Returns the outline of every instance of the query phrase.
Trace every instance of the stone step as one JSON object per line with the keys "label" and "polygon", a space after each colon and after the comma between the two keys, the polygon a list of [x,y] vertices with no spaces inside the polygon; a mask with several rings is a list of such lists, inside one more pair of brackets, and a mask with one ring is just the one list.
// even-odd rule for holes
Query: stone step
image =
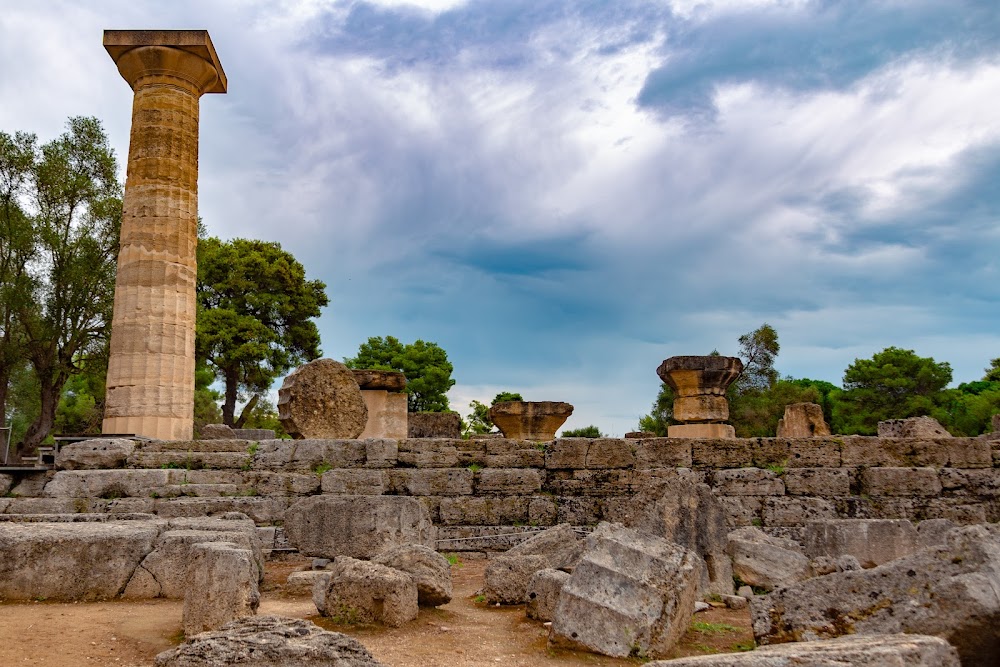
{"label": "stone step", "polygon": [[221,452],[244,453],[250,451],[255,442],[247,439],[237,439],[235,440],[202,440],[180,441],[154,441],[139,443],[135,451],[150,452]]}
{"label": "stone step", "polygon": [[158,469],[198,470],[205,469],[232,470],[249,470],[254,462],[254,456],[245,449],[239,452],[221,451],[156,451],[136,450],[126,461],[126,467],[134,469]]}
{"label": "stone step", "polygon": [[246,495],[252,491],[249,487],[235,484],[177,484],[158,487],[150,491],[150,497],[172,498],[184,496],[193,497],[220,497]]}

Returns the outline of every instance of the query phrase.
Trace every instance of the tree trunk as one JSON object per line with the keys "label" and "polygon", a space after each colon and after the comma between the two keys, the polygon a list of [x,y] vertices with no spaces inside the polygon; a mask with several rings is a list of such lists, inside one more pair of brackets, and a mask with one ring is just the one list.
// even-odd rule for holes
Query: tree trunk
{"label": "tree trunk", "polygon": [[235,423],[233,428],[242,429],[246,421],[259,401],[260,397],[258,394],[254,394],[248,403],[242,410],[240,416]]}
{"label": "tree trunk", "polygon": [[31,455],[52,431],[60,394],[64,382],[56,378],[39,376],[40,388],[40,409],[39,416],[28,428],[23,441],[17,449],[18,456]]}
{"label": "tree trunk", "polygon": [[227,370],[225,374],[225,398],[223,406],[223,423],[228,426],[233,427],[234,423],[235,404],[237,399],[238,381],[237,372],[234,370]]}

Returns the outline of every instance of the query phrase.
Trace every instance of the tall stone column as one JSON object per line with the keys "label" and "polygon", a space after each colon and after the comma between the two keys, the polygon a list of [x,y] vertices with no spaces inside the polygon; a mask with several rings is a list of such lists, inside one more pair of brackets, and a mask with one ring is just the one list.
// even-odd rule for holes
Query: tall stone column
{"label": "tall stone column", "polygon": [[226,78],[207,31],[108,31],[104,32],[104,46],[134,92],[133,110],[114,305],[103,433],[131,433],[165,440],[191,439],[193,432],[194,361],[196,306],[196,273],[199,98],[206,93],[226,93]]}

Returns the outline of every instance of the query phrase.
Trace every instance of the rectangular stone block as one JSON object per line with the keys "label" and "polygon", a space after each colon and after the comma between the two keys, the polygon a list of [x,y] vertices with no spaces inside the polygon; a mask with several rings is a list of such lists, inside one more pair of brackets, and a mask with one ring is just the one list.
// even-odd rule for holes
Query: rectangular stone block
{"label": "rectangular stone block", "polygon": [[940,470],[940,478],[943,490],[958,495],[969,495],[983,497],[1000,497],[1000,470],[991,468],[985,469],[967,469],[945,468]]}
{"label": "rectangular stone block", "polygon": [[832,502],[824,499],[785,496],[787,497],[773,497],[765,499],[761,515],[764,526],[801,526],[812,520],[837,518],[835,508]]}
{"label": "rectangular stone block", "polygon": [[595,496],[624,495],[632,493],[636,488],[634,483],[635,473],[630,470],[573,470],[570,475],[557,478],[550,477],[545,487],[560,496],[576,496],[580,495]]}
{"label": "rectangular stone block", "polygon": [[365,460],[364,467],[369,468],[391,468],[396,466],[398,458],[398,445],[397,440],[389,439],[370,439],[364,441],[365,455]]}
{"label": "rectangular stone block", "polygon": [[595,525],[603,519],[604,506],[601,498],[589,496],[578,496],[572,497],[558,497],[558,508],[557,523],[569,523],[575,526],[590,526]]}
{"label": "rectangular stone block", "polygon": [[992,457],[988,442],[974,438],[941,438],[930,440],[907,438],[882,438],[858,436],[844,438],[842,458],[844,466],[857,466],[861,465],[891,467],[942,467],[979,468],[992,466]]}
{"label": "rectangular stone block", "polygon": [[839,438],[825,437],[812,437],[810,438],[757,438],[750,441],[754,465],[759,467],[782,466],[787,468],[810,467],[839,467],[841,463],[841,442]]}
{"label": "rectangular stone block", "polygon": [[546,496],[538,496],[531,499],[528,509],[528,520],[530,525],[535,526],[550,526],[556,524],[558,517],[558,508],[554,497]]}
{"label": "rectangular stone block", "polygon": [[981,524],[988,522],[996,522],[998,517],[996,513],[991,512],[991,503],[971,502],[967,499],[959,498],[932,498],[927,500],[918,519],[947,519],[962,525]]}
{"label": "rectangular stone block", "polygon": [[459,462],[459,451],[453,439],[436,439],[411,438],[399,441],[398,462],[400,466],[423,468],[448,468],[457,466]]}
{"label": "rectangular stone block", "polygon": [[633,479],[633,488],[637,490],[646,485],[668,482],[683,481],[694,484],[707,483],[710,471],[703,469],[694,470],[689,468],[681,467],[677,468],[667,468],[639,470],[635,471]]}
{"label": "rectangular stone block", "polygon": [[227,512],[240,512],[246,514],[259,525],[279,523],[283,521],[285,511],[294,497],[239,497],[155,499],[155,513],[162,518],[189,517],[198,517]]}
{"label": "rectangular stone block", "polygon": [[735,496],[776,496],[784,495],[785,491],[784,482],[772,471],[755,468],[742,468],[716,471],[711,476],[713,489],[718,495]]}
{"label": "rectangular stone block", "polygon": [[471,470],[454,468],[446,469],[398,469],[387,471],[388,488],[390,494],[418,496],[446,496],[469,495],[473,494],[473,482],[474,474]]}
{"label": "rectangular stone block", "polygon": [[668,468],[681,467],[690,468],[692,464],[692,444],[690,440],[683,440],[664,438],[652,438],[636,440],[635,450],[636,468]]}
{"label": "rectangular stone block", "polygon": [[629,468],[635,465],[635,456],[632,449],[631,441],[623,439],[601,438],[593,438],[589,440],[586,458],[586,469],[612,469]]}
{"label": "rectangular stone block", "polygon": [[750,441],[745,439],[734,439],[730,440],[690,440],[692,451],[692,466],[697,467],[722,468],[738,468],[752,463],[752,454]]}
{"label": "rectangular stone block", "polygon": [[589,448],[585,438],[571,438],[569,439],[558,439],[548,444],[545,454],[545,468],[550,469],[584,469],[586,465],[587,454]]}
{"label": "rectangular stone block", "polygon": [[477,494],[489,494],[522,495],[538,493],[542,486],[542,478],[537,469],[501,469],[485,468],[476,474],[475,489]]}
{"label": "rectangular stone block", "polygon": [[851,487],[851,477],[848,469],[840,468],[793,468],[786,471],[783,477],[787,495],[822,496],[827,497],[846,496],[850,495]]}
{"label": "rectangular stone block", "polygon": [[731,529],[748,526],[758,526],[762,524],[761,514],[765,499],[761,497],[743,496],[730,497],[726,496],[718,496],[719,501],[725,513],[727,526]]}
{"label": "rectangular stone block", "polygon": [[146,470],[123,469],[113,470],[58,471],[44,488],[44,496],[58,498],[146,497],[157,488],[170,484],[180,484],[184,478],[178,474],[184,472],[175,470]]}
{"label": "rectangular stone block", "polygon": [[322,468],[359,468],[364,466],[366,461],[366,450],[365,441],[353,440],[338,440],[305,439],[301,440],[277,440],[261,441],[258,445],[252,467],[256,470],[262,470],[314,472]]}
{"label": "rectangular stone block", "polygon": [[334,469],[323,474],[321,480],[321,492],[327,494],[350,495],[381,495],[385,493],[386,485],[385,477],[388,473],[382,470]]}
{"label": "rectangular stone block", "polygon": [[909,497],[936,496],[941,493],[942,487],[937,470],[933,468],[918,468],[880,467],[864,469],[861,474],[861,483],[863,492],[871,496],[904,496]]}
{"label": "rectangular stone block", "polygon": [[487,467],[536,468],[545,468],[545,453],[547,448],[544,443],[533,444],[501,438],[492,438],[485,441],[486,453],[484,462]]}
{"label": "rectangular stone block", "polygon": [[530,498],[517,496],[503,498],[484,498],[478,497],[442,498],[440,504],[440,520],[443,525],[501,525],[522,524],[527,522]]}
{"label": "rectangular stone block", "polygon": [[389,392],[384,389],[363,389],[361,394],[368,410],[368,416],[365,428],[358,438],[387,438],[404,439],[408,436],[407,421],[407,395],[403,393]]}
{"label": "rectangular stone block", "polygon": [[834,520],[830,521],[814,521],[807,523],[803,532],[803,546],[809,559],[824,556],[835,558],[845,555],[854,555],[864,568],[871,568],[908,555],[921,548],[917,531],[910,520]]}

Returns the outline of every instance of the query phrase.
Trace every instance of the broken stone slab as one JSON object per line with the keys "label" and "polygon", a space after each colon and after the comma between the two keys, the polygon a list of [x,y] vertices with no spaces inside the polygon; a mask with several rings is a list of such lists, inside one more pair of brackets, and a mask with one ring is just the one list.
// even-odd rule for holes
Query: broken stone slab
{"label": "broken stone slab", "polygon": [[406,378],[404,372],[392,371],[386,371],[370,369],[351,369],[354,377],[361,390],[382,390],[392,392],[401,392],[405,389],[406,383]]}
{"label": "broken stone slab", "polygon": [[783,418],[779,420],[777,428],[776,437],[781,438],[793,438],[827,436],[831,435],[831,431],[825,420],[821,406],[814,403],[795,403],[786,405]]}
{"label": "broken stone slab", "polygon": [[877,636],[845,637],[829,640],[803,642],[762,647],[750,652],[683,658],[645,663],[648,667],[961,667],[958,655],[953,646],[940,638],[913,634],[895,634]]}
{"label": "broken stone slab", "polygon": [[881,635],[901,632],[939,636],[955,646],[965,667],[994,666],[1000,650],[1000,527],[993,524],[956,529],[948,534],[948,542],[868,570],[837,573],[808,580],[753,599],[751,609],[754,635],[760,645],[829,638],[847,634]]}
{"label": "broken stone slab", "polygon": [[451,601],[453,589],[450,563],[446,558],[429,547],[418,544],[408,544],[395,547],[384,552],[372,559],[373,563],[384,565],[408,574],[412,577],[417,587],[419,605],[434,607],[446,604]]}
{"label": "broken stone slab", "polygon": [[544,622],[551,621],[558,601],[559,594],[566,581],[570,578],[570,574],[564,571],[555,569],[543,569],[534,573],[528,583],[526,597],[526,617]]}
{"label": "broken stone slab", "polygon": [[686,630],[690,622],[699,588],[700,564],[697,554],[667,540],[615,524],[601,523],[588,538],[580,561],[561,590],[549,634],[550,644],[618,657],[633,655],[660,657],[670,651]]}
{"label": "broken stone slab", "polygon": [[126,587],[140,563],[152,550],[161,526],[153,521],[117,521],[113,522],[31,523],[0,523],[0,562],[5,570],[0,580],[0,600],[48,599],[65,601],[110,599],[117,597]]}
{"label": "broken stone slab", "polygon": [[801,546],[794,541],[770,536],[755,527],[745,527],[729,533],[727,551],[732,560],[733,574],[748,585],[769,590],[801,581],[812,576],[809,559],[802,553]]}
{"label": "broken stone slab", "polygon": [[490,419],[508,439],[547,442],[555,439],[555,433],[572,414],[574,407],[567,402],[545,401],[532,402],[526,401],[502,401],[492,405],[489,410]]}
{"label": "broken stone slab", "polygon": [[233,428],[225,424],[206,424],[199,429],[199,435],[198,439],[203,440],[233,440],[238,438]]}
{"label": "broken stone slab", "polygon": [[275,616],[252,616],[233,621],[219,629],[191,637],[184,643],[161,653],[155,657],[155,667],[216,667],[220,665],[270,667],[383,667],[360,642],[343,634],[324,630],[309,621]]}
{"label": "broken stone slab", "polygon": [[317,581],[321,579],[328,580],[329,574],[326,570],[316,570],[296,571],[289,574],[286,579],[285,593],[298,595],[311,594]]}
{"label": "broken stone slab", "polygon": [[182,619],[185,635],[190,637],[202,632],[218,628],[236,619],[254,615],[259,605],[258,570],[251,551],[231,542],[210,542],[191,545]]}
{"label": "broken stone slab", "polygon": [[368,410],[352,371],[343,364],[331,359],[318,359],[302,365],[286,377],[280,389],[277,406],[280,420],[286,431],[295,439],[356,438],[363,432],[368,418]]}
{"label": "broken stone slab", "polygon": [[435,530],[425,505],[415,498],[402,496],[313,496],[296,502],[284,512],[285,529],[289,542],[304,555],[329,558],[344,556],[369,559],[391,548],[406,544],[422,544],[429,547],[434,544]]}
{"label": "broken stone slab", "polygon": [[725,510],[708,485],[693,483],[680,479],[666,482],[652,483],[643,489],[612,518],[629,527],[661,537],[695,552],[703,559],[705,565],[702,586],[706,593],[733,594],[733,577],[731,560],[727,554],[728,532]]}
{"label": "broken stone slab", "polygon": [[544,569],[555,569],[572,568],[580,558],[584,545],[570,524],[564,523],[538,533],[512,548],[502,555],[490,561],[484,573],[484,594],[489,604],[521,604],[525,602],[528,584],[535,572]]}
{"label": "broken stone slab", "polygon": [[67,444],[61,447],[55,457],[56,468],[66,470],[107,469],[124,467],[126,462],[136,448],[136,443],[131,439],[92,439]]}
{"label": "broken stone slab", "polygon": [[329,578],[325,583],[325,590],[322,595],[322,606],[316,605],[322,615],[331,618],[335,623],[352,624],[361,622],[378,623],[393,627],[398,627],[416,618],[418,614],[418,597],[417,586],[412,577],[398,570],[371,562],[358,560],[345,556],[339,556],[328,567]]}
{"label": "broken stone slab", "polygon": [[873,519],[843,519],[833,520],[812,521],[805,524],[802,537],[805,554],[810,558],[824,556],[835,558],[849,554],[857,558],[863,568],[869,568],[889,562],[916,552],[923,546],[916,528],[909,520]]}
{"label": "broken stone slab", "polygon": [[952,437],[950,433],[934,418],[927,416],[921,416],[912,418],[887,420],[878,422],[877,433],[879,437],[904,438],[934,438]]}

